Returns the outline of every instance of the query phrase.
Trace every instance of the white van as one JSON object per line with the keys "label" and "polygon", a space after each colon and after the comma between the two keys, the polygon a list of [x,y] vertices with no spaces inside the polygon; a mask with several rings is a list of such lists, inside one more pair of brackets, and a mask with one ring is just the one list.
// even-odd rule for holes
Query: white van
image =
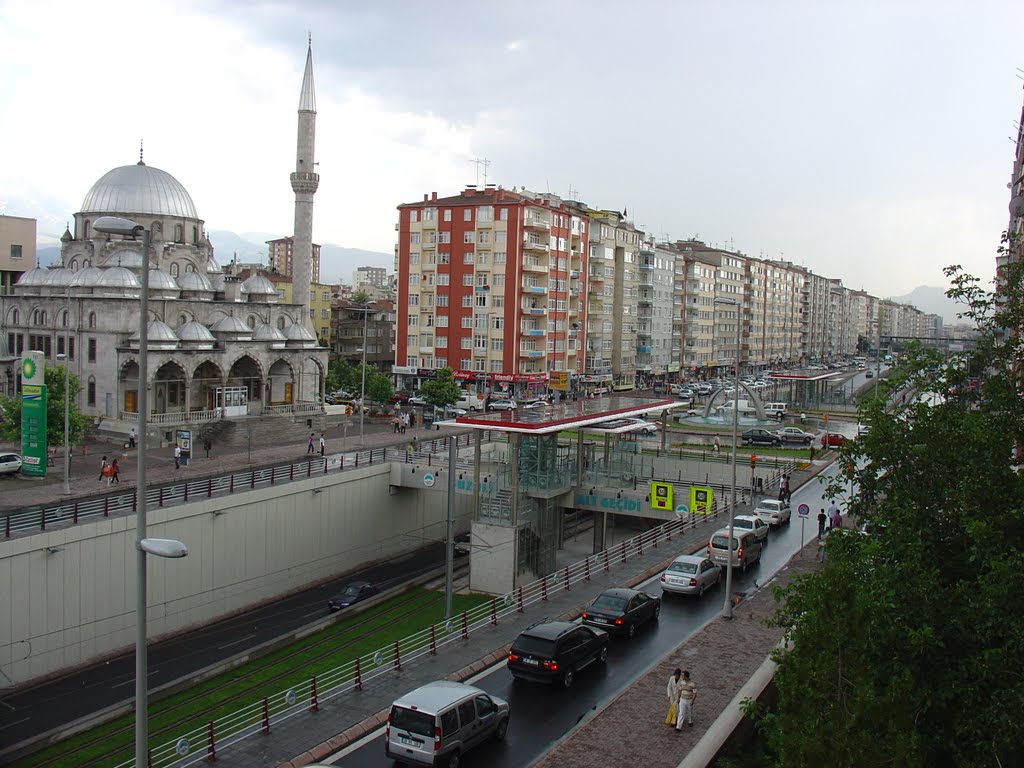
{"label": "white van", "polygon": [[767,416],[777,418],[781,416],[784,417],[787,411],[787,403],[783,402],[776,402],[772,403],[764,403],[764,409]]}
{"label": "white van", "polygon": [[434,766],[457,766],[465,752],[489,738],[504,739],[509,724],[510,708],[507,702],[478,688],[461,683],[448,681],[436,681],[420,687],[396,700],[392,705],[386,729],[385,753],[388,758],[403,764]]}
{"label": "white van", "polygon": [[[740,568],[744,573],[751,564],[760,562],[763,546],[753,531],[734,528],[732,540],[732,568]],[[725,528],[714,533],[710,538],[707,551],[709,558],[723,568],[727,568],[730,562],[729,547],[729,530]]]}
{"label": "white van", "polygon": [[455,403],[455,407],[461,408],[467,411],[479,411],[483,410],[484,402],[482,397],[468,392],[463,392],[459,400]]}
{"label": "white van", "polygon": [[[738,399],[738,410],[741,415],[751,414],[756,412],[756,409],[752,403],[745,399]],[[715,409],[720,414],[732,412],[734,408],[734,401],[730,399]]]}

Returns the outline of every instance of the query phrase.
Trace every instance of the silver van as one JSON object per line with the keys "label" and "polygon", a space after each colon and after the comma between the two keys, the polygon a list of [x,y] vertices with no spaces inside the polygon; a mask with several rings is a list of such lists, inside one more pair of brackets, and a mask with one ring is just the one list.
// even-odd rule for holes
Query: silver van
{"label": "silver van", "polygon": [[[746,572],[747,567],[760,561],[763,546],[753,531],[733,528],[732,566]],[[729,530],[725,528],[715,532],[710,538],[707,553],[712,560],[723,568],[727,568],[729,561]]]}
{"label": "silver van", "polygon": [[385,755],[396,762],[412,765],[458,767],[464,754],[473,747],[489,738],[504,739],[510,718],[510,708],[507,702],[478,688],[458,682],[435,681],[418,688],[396,700],[392,706],[386,730]]}

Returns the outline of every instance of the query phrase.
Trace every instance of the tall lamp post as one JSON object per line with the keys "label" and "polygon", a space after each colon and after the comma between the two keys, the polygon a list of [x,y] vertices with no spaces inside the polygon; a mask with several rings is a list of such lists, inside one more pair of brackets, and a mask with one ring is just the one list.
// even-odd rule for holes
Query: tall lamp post
{"label": "tall lamp post", "polygon": [[367,325],[368,315],[376,302],[370,302],[360,308],[363,315],[363,333],[361,353],[361,388],[359,408],[359,429],[360,443],[362,443],[364,432],[365,396],[366,392],[366,358],[367,336]]}
{"label": "tall lamp post", "polygon": [[64,322],[65,328],[65,337],[64,342],[65,350],[63,355],[57,355],[58,359],[64,358],[64,452],[63,495],[70,495],[70,459],[69,430],[69,403],[70,395],[69,391],[70,379],[70,285],[66,291],[66,301]]}
{"label": "tall lamp post", "polygon": [[732,554],[735,541],[734,534],[734,519],[737,501],[737,461],[739,382],[741,330],[740,309],[740,302],[736,300],[723,298],[714,298],[714,304],[730,305],[736,308],[736,341],[734,362],[733,411],[731,471],[732,476],[731,491],[731,502],[728,529],[728,549],[729,555],[727,565],[725,596],[722,612],[722,617],[731,619],[733,615],[732,584],[733,576],[733,569]]}
{"label": "tall lamp post", "polygon": [[184,557],[189,552],[184,544],[175,540],[147,538],[146,481],[146,456],[148,403],[147,382],[149,258],[150,231],[130,219],[104,216],[97,219],[93,225],[93,231],[125,237],[142,237],[142,254],[140,274],[139,357],[139,380],[137,396],[139,437],[137,456],[136,534],[137,564],[135,691],[136,698],[135,757],[136,768],[145,768],[148,764],[148,754],[147,619],[147,553],[162,557]]}

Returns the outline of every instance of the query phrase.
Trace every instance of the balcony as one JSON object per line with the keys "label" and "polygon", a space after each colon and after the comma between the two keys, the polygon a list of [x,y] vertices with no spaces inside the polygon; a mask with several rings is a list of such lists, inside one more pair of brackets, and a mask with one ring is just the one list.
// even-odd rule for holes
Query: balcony
{"label": "balcony", "polygon": [[523,249],[526,251],[538,251],[546,253],[549,251],[549,245],[536,240],[533,240],[529,238],[524,238],[523,245]]}
{"label": "balcony", "polygon": [[651,353],[653,350],[653,346],[645,345],[639,345],[635,348],[637,353]]}
{"label": "balcony", "polygon": [[642,259],[639,264],[639,268],[642,270],[653,270],[653,262],[648,259]]}
{"label": "balcony", "polygon": [[539,216],[527,215],[524,219],[524,227],[528,229],[536,229],[545,231],[550,230],[550,222],[547,220]]}
{"label": "balcony", "polygon": [[546,287],[534,285],[530,285],[525,283],[522,286],[522,292],[529,294],[546,295],[548,290]]}
{"label": "balcony", "polygon": [[531,261],[529,260],[523,263],[523,269],[527,271],[536,272],[547,274],[549,270],[549,265]]}
{"label": "balcony", "polygon": [[523,336],[532,337],[542,337],[546,335],[546,330],[542,329],[525,329],[521,332]]}
{"label": "balcony", "polygon": [[547,313],[547,306],[538,306],[532,303],[522,307],[522,313],[526,315],[535,316],[541,316]]}
{"label": "balcony", "polygon": [[519,356],[522,357],[535,359],[544,357],[546,353],[542,350],[538,350],[526,349],[521,348],[519,352]]}
{"label": "balcony", "polygon": [[569,274],[570,279],[579,279],[580,277],[580,272],[581,271],[573,269],[575,270],[571,270],[570,275]]}

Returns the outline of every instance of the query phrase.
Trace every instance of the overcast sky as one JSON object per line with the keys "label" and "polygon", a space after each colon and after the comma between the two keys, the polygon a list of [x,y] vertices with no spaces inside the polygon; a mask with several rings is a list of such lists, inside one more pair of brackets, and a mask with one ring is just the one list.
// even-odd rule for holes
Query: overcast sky
{"label": "overcast sky", "polygon": [[957,262],[988,282],[1008,215],[1008,183],[1022,98],[1024,1],[867,2],[568,0],[506,2],[361,0],[307,2],[0,0],[0,212],[38,218],[40,241],[58,237],[94,182],[111,168],[136,162],[141,138],[147,163],[173,174],[190,193],[209,230],[291,234],[296,118],[308,34],[312,32],[317,104],[317,157],[321,179],[314,216],[315,241],[391,253],[397,205],[434,190],[445,196],[479,180],[475,158],[489,159],[488,182],[574,196],[595,207],[627,211],[635,224],[661,239],[697,236],[706,242],[794,262],[882,297],[905,294],[919,285],[945,286],[941,268]]}

